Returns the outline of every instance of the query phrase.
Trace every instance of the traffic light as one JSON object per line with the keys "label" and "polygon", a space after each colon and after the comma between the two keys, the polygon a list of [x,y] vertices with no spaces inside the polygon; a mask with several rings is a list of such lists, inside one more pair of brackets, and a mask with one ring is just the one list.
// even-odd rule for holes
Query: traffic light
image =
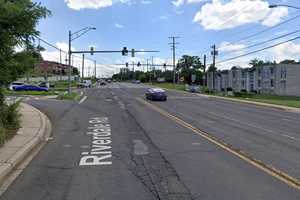
{"label": "traffic light", "polygon": [[122,51],[122,56],[127,56],[128,54],[128,52],[127,47],[124,47]]}
{"label": "traffic light", "polygon": [[167,66],[165,62],[163,65],[164,68],[167,68],[165,67]]}
{"label": "traffic light", "polygon": [[131,53],[132,55],[130,56],[135,57],[135,49],[132,49]]}
{"label": "traffic light", "polygon": [[91,55],[94,55],[94,47],[92,46],[90,47]]}
{"label": "traffic light", "polygon": [[137,64],[137,67],[140,67],[141,65],[141,63],[139,61]]}
{"label": "traffic light", "polygon": [[126,67],[128,67],[128,62],[126,62]]}

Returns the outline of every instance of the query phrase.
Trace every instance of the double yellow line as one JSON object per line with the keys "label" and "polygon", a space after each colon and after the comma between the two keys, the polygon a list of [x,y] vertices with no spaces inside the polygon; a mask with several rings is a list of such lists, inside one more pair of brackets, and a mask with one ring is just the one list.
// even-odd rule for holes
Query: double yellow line
{"label": "double yellow line", "polygon": [[190,130],[212,143],[226,151],[234,155],[252,165],[270,175],[285,183],[290,186],[299,190],[300,190],[300,181],[297,179],[280,170],[279,170],[272,166],[266,164],[260,160],[254,158],[242,151],[237,149],[213,136],[212,135],[200,130],[197,128],[179,118],[152,104],[146,101],[141,98],[137,98],[138,101],[146,105],[159,113],[164,116],[172,120],[178,124]]}

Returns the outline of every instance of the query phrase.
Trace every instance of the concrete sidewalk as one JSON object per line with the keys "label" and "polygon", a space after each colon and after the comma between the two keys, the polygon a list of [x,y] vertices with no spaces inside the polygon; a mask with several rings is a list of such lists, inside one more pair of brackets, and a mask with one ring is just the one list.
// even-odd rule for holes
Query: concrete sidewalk
{"label": "concrete sidewalk", "polygon": [[0,148],[0,195],[4,192],[17,176],[22,172],[25,167],[23,163],[29,157],[33,158],[31,155],[40,147],[46,142],[50,134],[51,130],[51,124],[48,118],[42,113],[37,109],[27,104],[21,103],[20,107],[21,119],[21,127],[18,131],[17,134]]}

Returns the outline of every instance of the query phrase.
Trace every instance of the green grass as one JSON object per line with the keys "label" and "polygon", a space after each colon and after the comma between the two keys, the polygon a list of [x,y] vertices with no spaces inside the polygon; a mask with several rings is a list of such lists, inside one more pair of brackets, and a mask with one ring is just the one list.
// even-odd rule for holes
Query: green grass
{"label": "green grass", "polygon": [[74,92],[70,93],[72,94],[64,93],[60,94],[57,98],[59,100],[72,100],[76,101],[79,100],[80,96],[78,93]]}
{"label": "green grass", "polygon": [[176,84],[174,88],[174,84],[172,83],[153,83],[152,86],[154,86],[166,89],[173,89],[183,91],[185,91],[185,85],[183,84]]}
{"label": "green grass", "polygon": [[[278,105],[280,105],[292,107],[300,108],[300,97],[284,96],[269,95],[257,94],[258,95],[254,95],[250,98],[244,98],[238,97],[239,98],[237,99],[252,101],[266,103]],[[237,97],[233,97],[233,98],[237,98]]]}
{"label": "green grass", "polygon": [[[55,82],[55,88],[53,89],[57,88],[61,88],[59,89],[66,88],[64,89],[68,88],[69,84],[68,81],[59,81]],[[77,87],[77,82],[75,81],[71,81],[71,87]]]}
{"label": "green grass", "polygon": [[56,92],[52,90],[48,91],[49,92],[39,91],[15,91],[5,90],[4,93],[6,95],[14,96],[23,95],[31,95],[42,96],[57,95],[57,92]]}

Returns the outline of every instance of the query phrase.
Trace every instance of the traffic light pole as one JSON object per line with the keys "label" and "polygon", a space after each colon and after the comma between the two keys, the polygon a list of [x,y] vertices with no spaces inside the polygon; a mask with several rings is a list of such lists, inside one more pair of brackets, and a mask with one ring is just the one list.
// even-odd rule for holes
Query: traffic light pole
{"label": "traffic light pole", "polygon": [[82,79],[84,79],[84,70],[85,60],[85,56],[83,53],[82,58]]}

